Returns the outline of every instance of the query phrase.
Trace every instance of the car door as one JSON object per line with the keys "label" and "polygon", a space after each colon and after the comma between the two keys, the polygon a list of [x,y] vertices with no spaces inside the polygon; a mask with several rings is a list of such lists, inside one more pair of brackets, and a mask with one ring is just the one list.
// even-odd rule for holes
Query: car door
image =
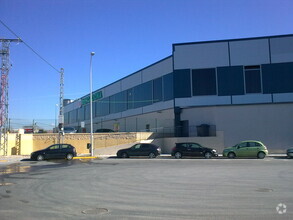
{"label": "car door", "polygon": [[56,145],[53,145],[47,148],[46,152],[45,153],[45,158],[48,159],[55,159],[60,158],[60,148],[59,144],[54,144]]}
{"label": "car door", "polygon": [[249,151],[248,147],[248,143],[246,142],[245,142],[238,144],[236,147],[236,148],[235,152],[237,157],[247,157],[248,155],[248,151]]}
{"label": "car door", "polygon": [[141,153],[141,148],[142,144],[137,144],[133,146],[132,146],[128,152],[128,155],[131,156],[142,156]]}
{"label": "car door", "polygon": [[66,158],[66,156],[68,153],[72,153],[72,149],[70,145],[66,144],[61,144],[60,148],[60,152],[59,157],[62,158]]}
{"label": "car door", "polygon": [[147,144],[142,144],[140,151],[140,153],[141,155],[139,156],[148,156],[151,151],[151,145]]}
{"label": "car door", "polygon": [[257,155],[259,151],[260,148],[260,144],[256,143],[258,142],[248,142],[249,149],[248,152],[248,156],[251,157],[257,157]]}
{"label": "car door", "polygon": [[189,144],[190,151],[189,152],[190,155],[189,156],[197,157],[201,157],[203,154],[203,150],[200,145],[199,145],[195,143],[191,143],[193,144]]}
{"label": "car door", "polygon": [[178,148],[177,150],[181,152],[183,156],[190,156],[191,154],[191,148],[189,147],[189,143],[184,143],[180,144],[176,147]]}

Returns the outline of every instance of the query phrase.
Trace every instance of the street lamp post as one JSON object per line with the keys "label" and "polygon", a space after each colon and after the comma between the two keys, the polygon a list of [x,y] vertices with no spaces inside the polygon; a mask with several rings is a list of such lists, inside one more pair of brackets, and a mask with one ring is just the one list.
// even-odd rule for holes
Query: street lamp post
{"label": "street lamp post", "polygon": [[57,112],[58,108],[58,104],[55,104],[55,125],[53,133],[58,133],[57,124],[57,116],[58,118]]}
{"label": "street lamp post", "polygon": [[94,156],[94,151],[93,153],[94,148],[94,144],[93,131],[93,115],[92,98],[92,58],[95,54],[95,52],[91,52],[90,57],[90,136],[91,152],[91,156]]}

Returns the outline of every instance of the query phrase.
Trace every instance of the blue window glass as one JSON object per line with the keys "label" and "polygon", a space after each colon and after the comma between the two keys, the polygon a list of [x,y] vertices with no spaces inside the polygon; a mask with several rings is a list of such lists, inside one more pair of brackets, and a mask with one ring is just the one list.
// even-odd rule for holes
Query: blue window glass
{"label": "blue window glass", "polygon": [[77,120],[77,109],[70,111],[68,115],[69,115],[69,123],[75,123]]}
{"label": "blue window glass", "polygon": [[245,69],[245,81],[246,93],[261,93],[261,81],[260,70],[260,66],[247,66],[243,69]]}
{"label": "blue window glass", "polygon": [[188,69],[185,69],[181,70],[175,70],[174,73],[174,94],[175,98],[178,98],[191,97],[191,87],[190,70]]}
{"label": "blue window glass", "polygon": [[231,67],[221,67],[217,68],[218,86],[218,95],[220,96],[239,95],[244,95],[244,83],[243,70],[243,66],[233,66]]}
{"label": "blue window glass", "polygon": [[133,92],[133,88],[131,88],[130,90],[129,88],[126,92],[127,104],[127,109],[133,109],[134,107],[134,99]]}
{"label": "blue window glass", "polygon": [[216,75],[215,68],[212,68],[208,69],[200,69],[192,70],[192,82],[193,92],[193,96],[208,95],[215,95],[217,94],[216,87]]}
{"label": "blue window glass", "polygon": [[96,106],[96,115],[99,116],[104,116],[109,114],[110,112],[109,101],[109,97],[102,99],[97,101]]}
{"label": "blue window glass", "polygon": [[169,73],[171,74],[168,74],[164,76],[163,77],[163,100],[166,101],[173,99],[174,95],[173,94],[173,73]]}
{"label": "blue window glass", "polygon": [[151,81],[144,83],[133,88],[134,98],[134,108],[142,107],[148,105],[152,104],[152,99],[153,95],[152,92],[153,90],[152,85],[152,81]]}
{"label": "blue window glass", "polygon": [[126,92],[127,91],[123,91],[123,92],[118,93],[110,97],[110,113],[116,113],[124,111],[127,109]]}
{"label": "blue window glass", "polygon": [[68,113],[64,113],[64,122],[65,126],[67,124],[69,124],[69,113],[67,112]]}
{"label": "blue window glass", "polygon": [[90,118],[90,104],[86,104],[85,106],[84,104],[85,112],[85,120],[89,120]]}
{"label": "blue window glass", "polygon": [[84,109],[85,111],[84,106],[83,106],[79,108],[77,114],[78,114],[77,119],[78,117],[78,121],[81,121],[85,120],[85,113]]}
{"label": "blue window glass", "polygon": [[159,102],[163,100],[163,93],[162,78],[158,78],[158,79],[153,80],[153,100],[154,104],[155,102]]}
{"label": "blue window glass", "polygon": [[263,90],[263,93],[269,94],[270,93],[289,93],[293,92],[293,63],[291,62],[292,63],[288,63],[268,64],[262,65]]}

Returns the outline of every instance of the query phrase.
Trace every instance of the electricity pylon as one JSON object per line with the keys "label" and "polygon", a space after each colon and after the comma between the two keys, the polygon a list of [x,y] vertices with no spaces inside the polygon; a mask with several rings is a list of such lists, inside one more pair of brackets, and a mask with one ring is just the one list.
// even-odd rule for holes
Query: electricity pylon
{"label": "electricity pylon", "polygon": [[8,90],[9,86],[8,81],[9,71],[11,66],[9,58],[10,51],[9,48],[11,42],[23,42],[19,39],[0,39],[1,45],[0,53],[1,59],[1,73],[0,104],[0,155],[7,155],[8,145]]}

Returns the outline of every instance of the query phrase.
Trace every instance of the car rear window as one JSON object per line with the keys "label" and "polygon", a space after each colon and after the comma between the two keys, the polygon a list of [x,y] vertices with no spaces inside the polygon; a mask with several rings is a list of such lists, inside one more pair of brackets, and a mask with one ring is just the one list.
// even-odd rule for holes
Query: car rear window
{"label": "car rear window", "polygon": [[62,150],[63,149],[67,149],[72,147],[69,145],[63,145],[65,144],[61,145]]}

